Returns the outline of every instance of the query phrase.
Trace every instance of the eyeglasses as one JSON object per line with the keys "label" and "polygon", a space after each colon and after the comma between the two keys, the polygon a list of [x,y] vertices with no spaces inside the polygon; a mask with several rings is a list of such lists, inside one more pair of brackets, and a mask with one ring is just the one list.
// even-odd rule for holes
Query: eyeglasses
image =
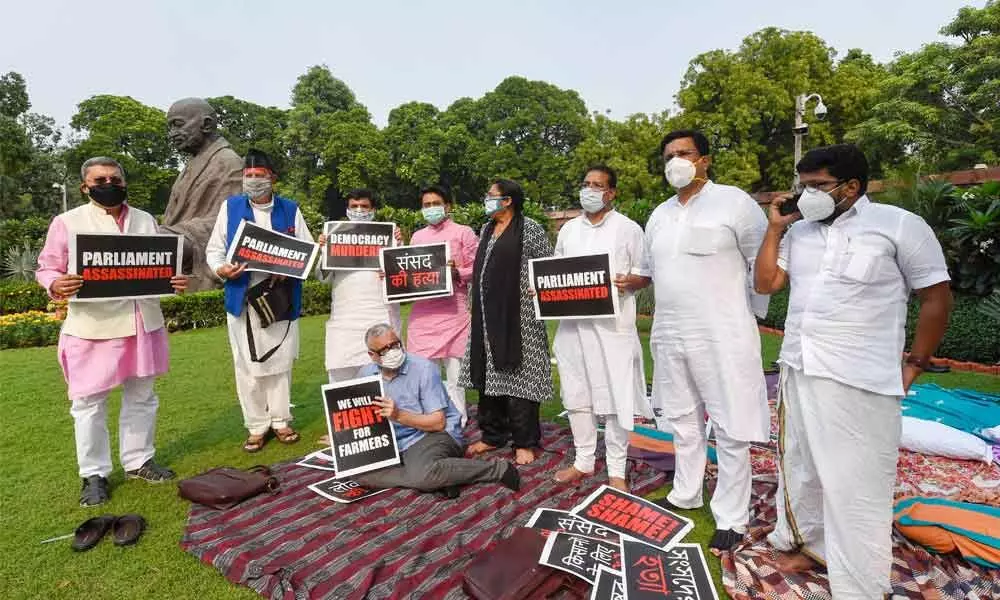
{"label": "eyeglasses", "polygon": [[[846,182],[842,180],[832,180],[830,181],[824,181],[812,182],[808,184],[804,184],[800,183],[794,186],[793,193],[800,194],[808,190],[822,191],[826,193],[834,191]],[[835,186],[829,189],[822,189],[828,186]]]}
{"label": "eyeglasses", "polygon": [[401,348],[402,346],[400,339],[392,342],[380,349],[376,350],[369,348],[368,353],[375,355],[382,357],[391,350]]}
{"label": "eyeglasses", "polygon": [[491,196],[487,194],[483,199],[484,202],[492,201],[494,200],[502,202],[503,200],[510,199],[510,196]]}
{"label": "eyeglasses", "polygon": [[581,185],[581,189],[594,189],[600,191],[606,191],[610,188],[606,185],[598,182],[588,182],[584,181]]}
{"label": "eyeglasses", "polygon": [[121,177],[115,176],[110,177],[97,177],[93,180],[96,185],[103,185],[109,183],[116,185],[121,185],[125,182]]}

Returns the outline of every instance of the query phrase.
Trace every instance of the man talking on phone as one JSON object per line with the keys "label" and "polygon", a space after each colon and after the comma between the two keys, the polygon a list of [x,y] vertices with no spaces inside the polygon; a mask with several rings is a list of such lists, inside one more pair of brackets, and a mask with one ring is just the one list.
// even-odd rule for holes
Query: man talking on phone
{"label": "man talking on phone", "polygon": [[[778,564],[785,571],[805,570],[821,563],[826,565],[832,594],[836,600],[881,598],[890,592],[892,505],[901,423],[900,399],[925,368],[944,334],[952,304],[949,277],[942,249],[931,228],[918,216],[894,206],[874,203],[866,196],[869,163],[854,145],[842,144],[812,150],[796,165],[803,191],[797,199],[787,194],[776,199],[770,208],[768,229],[755,263],[755,287],[759,293],[773,294],[790,284],[790,296],[780,357],[779,412],[779,476],[777,526],[767,539],[777,549],[785,552]],[[903,361],[907,306],[911,291],[915,289],[922,305],[910,353]],[[797,210],[783,216],[782,203],[795,201]]]}

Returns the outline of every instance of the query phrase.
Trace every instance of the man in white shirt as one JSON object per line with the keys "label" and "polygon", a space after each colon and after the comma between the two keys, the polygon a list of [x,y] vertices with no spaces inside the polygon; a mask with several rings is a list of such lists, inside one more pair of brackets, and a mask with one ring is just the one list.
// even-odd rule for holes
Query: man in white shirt
{"label": "man in white shirt", "polygon": [[[707,178],[711,160],[708,141],[700,132],[684,130],[669,133],[661,143],[667,181],[678,193],[653,211],[645,230],[647,266],[643,270],[651,273],[655,294],[655,312],[650,342],[654,365],[652,403],[662,429],[673,430],[676,464],[672,489],[663,504],[672,509],[694,509],[703,505],[703,483],[707,460],[706,411],[710,417],[715,435],[720,475],[710,505],[717,528],[709,546],[716,549],[729,549],[739,543],[749,523],[751,484],[749,442],[768,440],[769,418],[759,336],[754,307],[766,315],[766,303],[753,304],[750,273],[768,222],[764,213],[750,196],[738,188],[714,183]],[[635,275],[626,283],[631,289],[649,282]]]}
{"label": "man in white shirt", "polygon": [[569,221],[559,230],[554,256],[575,256],[608,252],[611,259],[611,266],[621,286],[619,317],[561,321],[554,338],[553,350],[559,366],[562,403],[567,410],[576,452],[574,465],[556,472],[555,480],[561,483],[573,483],[594,473],[597,442],[596,414],[604,416],[607,465],[610,486],[628,492],[625,476],[629,436],[636,411],[647,417],[653,416],[646,403],[642,350],[636,328],[636,309],[634,293],[623,284],[628,274],[649,275],[640,269],[645,245],[641,226],[613,209],[618,175],[606,165],[595,165],[586,172],[579,195],[583,214]]}
{"label": "man in white shirt", "polygon": [[[791,289],[780,360],[782,370],[779,391],[780,446],[777,526],[768,539],[777,550],[800,552],[783,556],[778,566],[792,572],[825,563],[834,600],[879,598],[890,592],[892,505],[901,423],[900,399],[925,367],[944,334],[952,302],[948,273],[942,250],[932,230],[920,217],[895,206],[872,203],[865,194],[869,167],[863,153],[853,145],[844,144],[811,150],[796,166],[804,191],[796,201],[798,210],[782,216],[780,208],[792,195],[777,198],[771,207],[767,232],[756,262],[755,285],[760,293],[775,293],[790,283]],[[903,361],[907,304],[912,290],[916,290],[922,304],[909,358]]]}

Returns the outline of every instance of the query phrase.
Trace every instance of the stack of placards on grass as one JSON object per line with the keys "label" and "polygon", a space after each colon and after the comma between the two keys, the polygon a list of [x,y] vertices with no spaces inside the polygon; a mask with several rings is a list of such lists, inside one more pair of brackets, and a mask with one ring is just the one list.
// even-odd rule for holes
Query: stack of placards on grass
{"label": "stack of placards on grass", "polygon": [[332,477],[309,486],[309,489],[326,498],[341,503],[351,503],[387,491],[383,489],[372,489],[366,488],[352,480],[340,478],[336,475],[336,469],[331,448],[314,452],[306,456],[296,464],[304,467],[331,472]]}
{"label": "stack of placards on grass", "polygon": [[604,485],[569,512],[545,508],[536,510],[527,527],[544,530],[548,539],[538,563],[572,574],[592,584],[592,600],[643,600],[688,598],[696,600],[719,600],[702,549],[698,544],[680,543],[693,527],[692,521],[651,502]]}

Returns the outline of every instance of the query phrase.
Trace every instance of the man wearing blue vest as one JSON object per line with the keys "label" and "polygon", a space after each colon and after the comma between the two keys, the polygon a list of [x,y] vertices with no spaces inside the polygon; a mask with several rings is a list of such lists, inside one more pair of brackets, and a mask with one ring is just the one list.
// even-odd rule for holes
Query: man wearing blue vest
{"label": "man wearing blue vest", "polygon": [[[224,294],[229,339],[233,355],[237,393],[249,435],[243,447],[246,452],[257,452],[264,446],[271,431],[281,443],[291,444],[299,440],[299,434],[291,428],[290,395],[292,366],[299,349],[299,333],[298,320],[301,305],[302,281],[259,272],[245,272],[245,264],[238,265],[227,263],[227,251],[241,222],[245,220],[265,228],[312,242],[308,227],[296,202],[273,194],[272,188],[277,176],[268,155],[251,148],[247,153],[243,174],[243,194],[231,197],[222,205],[206,250],[207,264],[224,282]],[[247,290],[271,277],[290,287],[292,303],[288,319],[276,322],[265,328],[254,310],[247,308]],[[254,352],[248,335],[247,318],[249,322]]]}

